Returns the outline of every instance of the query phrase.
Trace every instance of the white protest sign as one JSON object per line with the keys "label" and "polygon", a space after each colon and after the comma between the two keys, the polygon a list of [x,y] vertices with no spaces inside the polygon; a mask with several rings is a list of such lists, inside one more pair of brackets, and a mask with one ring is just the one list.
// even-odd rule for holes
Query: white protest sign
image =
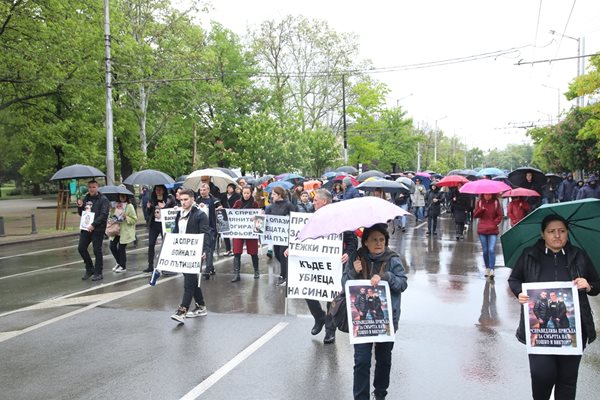
{"label": "white protest sign", "polygon": [[171,233],[174,227],[176,216],[179,211],[179,207],[174,208],[164,208],[160,210],[161,214],[161,220],[160,220],[162,228],[163,236],[167,233]]}
{"label": "white protest sign", "polygon": [[223,238],[257,239],[259,238],[259,234],[254,232],[254,216],[258,215],[262,213],[262,209],[226,209],[227,213],[227,217],[229,224],[229,232],[221,234]]}
{"label": "white protest sign", "polygon": [[266,244],[284,246],[288,246],[288,236],[289,222],[290,216],[265,215],[266,219],[265,232],[261,236],[261,243]]}
{"label": "white protest sign", "polygon": [[312,214],[294,212],[290,214],[288,258],[288,297],[329,301],[333,300],[342,289],[341,282],[343,267],[341,261],[343,245],[341,233],[317,239],[311,239],[301,242],[296,239],[296,234],[308,221]]}
{"label": "white protest sign", "polygon": [[164,238],[158,262],[156,268],[161,271],[167,271],[179,273],[199,274],[201,270],[203,248],[204,234],[167,233]]}
{"label": "white protest sign", "polygon": [[94,212],[88,211],[83,211],[81,215],[80,222],[80,230],[87,230],[90,225],[94,222],[95,214]]}

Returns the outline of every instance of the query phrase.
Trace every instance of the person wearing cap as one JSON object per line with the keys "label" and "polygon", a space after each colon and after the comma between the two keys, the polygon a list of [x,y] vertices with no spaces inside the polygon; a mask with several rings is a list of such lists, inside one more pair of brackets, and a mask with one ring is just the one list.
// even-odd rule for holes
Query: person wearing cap
{"label": "person wearing cap", "polygon": [[574,200],[572,196],[574,187],[578,184],[573,178],[573,173],[568,173],[558,187],[557,192],[558,202],[564,202]]}
{"label": "person wearing cap", "polygon": [[352,181],[350,177],[345,177],[342,181],[342,185],[344,189],[344,194],[342,200],[346,200],[354,198],[360,197],[360,194],[358,190],[353,186]]}
{"label": "person wearing cap", "polygon": [[577,200],[589,198],[593,198],[600,199],[600,187],[598,187],[598,180],[596,176],[592,175],[589,178],[586,184],[579,191],[577,195]]}
{"label": "person wearing cap", "polygon": [[418,176],[415,180],[415,184],[414,191],[411,196],[412,205],[415,210],[416,221],[417,223],[421,222],[424,218],[424,209],[425,203],[426,189],[421,180]]}

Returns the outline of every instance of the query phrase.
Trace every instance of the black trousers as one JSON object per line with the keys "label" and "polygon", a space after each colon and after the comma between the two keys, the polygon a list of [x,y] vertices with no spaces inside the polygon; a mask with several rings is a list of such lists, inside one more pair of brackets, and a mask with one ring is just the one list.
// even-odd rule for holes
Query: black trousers
{"label": "black trousers", "polygon": [[[321,320],[325,320],[325,326],[326,330],[336,330],[336,328],[331,317],[328,316],[324,310],[323,310],[319,301],[311,299],[306,299],[307,305],[315,321]],[[332,302],[327,302],[327,311],[329,311],[330,306]]]}
{"label": "black trousers", "polygon": [[[105,232],[104,230],[95,230],[91,232],[82,230],[80,233],[78,248],[79,253],[84,261],[86,270],[95,274],[102,274],[103,266],[102,244]],[[92,243],[95,260],[95,266],[93,263],[90,255],[88,249],[90,243]]]}
{"label": "black trousers", "polygon": [[274,245],[273,248],[274,254],[276,258],[280,264],[280,276],[284,278],[285,279],[287,279],[288,267],[288,259],[284,254],[284,253],[287,248],[287,246],[282,246]]}
{"label": "black trousers", "polygon": [[554,396],[554,400],[564,400],[575,399],[578,374],[578,370],[581,359],[581,355],[552,355],[530,354],[529,359],[533,399],[536,400],[549,400],[553,386],[555,391]]}
{"label": "black trousers", "polygon": [[126,256],[126,250],[127,244],[120,244],[120,236],[116,236],[113,240],[110,241],[110,250],[118,265],[119,265],[124,269],[126,269],[126,265],[127,261]]}
{"label": "black trousers", "polygon": [[184,292],[182,300],[180,306],[189,309],[192,299],[200,305],[205,305],[203,295],[200,287],[198,287],[198,274],[183,274],[184,278]]}
{"label": "black trousers", "polygon": [[153,222],[149,228],[149,232],[148,255],[148,267],[153,269],[154,265],[155,251],[155,247],[158,237],[163,237],[162,232],[162,227],[160,223]]}

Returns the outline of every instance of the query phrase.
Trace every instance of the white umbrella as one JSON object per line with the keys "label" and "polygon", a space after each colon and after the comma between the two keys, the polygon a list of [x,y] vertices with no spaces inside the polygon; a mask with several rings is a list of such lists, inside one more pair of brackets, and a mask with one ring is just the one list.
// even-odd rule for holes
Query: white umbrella
{"label": "white umbrella", "polygon": [[202,182],[201,178],[204,176],[209,176],[214,185],[218,187],[221,192],[225,192],[227,188],[228,184],[233,184],[236,186],[238,186],[237,182],[230,176],[226,173],[220,170],[212,168],[197,170],[188,175],[183,184],[184,186],[193,190],[198,191],[200,186]]}

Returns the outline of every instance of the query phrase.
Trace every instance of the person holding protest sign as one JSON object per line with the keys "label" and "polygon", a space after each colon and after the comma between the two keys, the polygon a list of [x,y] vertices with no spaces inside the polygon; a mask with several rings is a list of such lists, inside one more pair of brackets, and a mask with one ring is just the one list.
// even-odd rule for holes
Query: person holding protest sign
{"label": "person holding protest sign", "polygon": [[[194,202],[194,193],[191,189],[184,188],[180,193],[181,208],[176,217],[175,224],[172,233],[204,234],[205,240],[210,231],[209,220],[205,213],[193,206]],[[202,292],[198,284],[199,274],[188,274],[184,273],[184,291],[182,300],[175,314],[171,315],[171,319],[183,324],[186,318],[192,318],[207,315],[207,312]],[[204,259],[208,251],[210,251],[210,243],[204,240],[202,258]],[[195,301],[195,309],[188,312],[192,299]]]}
{"label": "person holding protest sign", "polygon": [[[243,251],[244,243],[245,242],[247,254],[251,256],[254,272],[254,279],[260,279],[259,269],[258,246],[258,239],[250,239],[234,238],[233,241],[234,269],[234,276],[231,282],[235,282],[240,281],[241,255]],[[252,187],[248,186],[242,187],[242,198],[237,200],[233,205],[233,209],[258,209],[259,205],[252,196]]]}
{"label": "person holding protest sign", "polygon": [[[230,182],[227,186],[226,193],[221,195],[221,203],[224,208],[233,208],[234,204],[241,198],[240,194],[236,192],[236,185]],[[233,256],[231,245],[231,240],[228,238],[224,238],[224,240],[226,251],[225,256]]]}
{"label": "person holding protest sign", "polygon": [[[291,212],[297,211],[297,209],[287,198],[286,191],[282,187],[278,186],[273,188],[272,195],[273,200],[269,207],[266,210],[266,214],[272,215],[289,216]],[[285,286],[287,282],[287,257],[285,256],[286,246],[274,245],[273,248],[275,256],[280,264],[280,275],[276,284],[278,286]]]}
{"label": "person holding protest sign", "polygon": [[[351,260],[346,264],[342,279],[343,287],[348,280],[362,279],[365,275],[374,288],[383,280],[388,282],[391,294],[394,328],[397,333],[400,312],[401,294],[407,287],[407,277],[399,255],[388,248],[389,240],[389,235],[386,224],[377,224],[364,230],[361,240],[362,246]],[[379,342],[354,344],[354,371],[353,394],[356,400],[369,400],[371,359],[373,348],[375,348],[375,375],[373,381],[375,399],[385,399],[389,385],[392,355],[393,342]],[[378,312],[376,304],[371,312]]]}
{"label": "person holding protest sign", "polygon": [[206,235],[204,240],[209,243],[210,249],[206,255],[206,266],[203,275],[207,281],[211,275],[215,275],[215,270],[213,262],[213,254],[216,246],[217,234],[216,221],[217,223],[216,210],[222,208],[220,200],[211,193],[211,187],[203,180],[204,183],[201,183],[199,191],[200,195],[196,200],[196,203],[199,209],[205,213],[208,217],[209,221],[210,232]]}
{"label": "person holding protest sign", "polygon": [[[535,245],[524,249],[508,280],[510,288],[521,305],[529,303],[529,296],[522,289],[522,284],[532,282],[558,282],[571,281],[578,291],[583,348],[596,339],[596,332],[591,308],[588,296],[597,296],[600,292],[600,278],[586,251],[572,245],[568,239],[568,221],[559,215],[550,213],[541,222],[541,237]],[[556,399],[575,399],[577,380],[581,355],[529,354],[529,359],[532,393],[534,399],[549,399],[553,390]],[[522,306],[519,326],[516,335],[520,342],[526,344],[524,310]],[[552,297],[556,298],[556,293],[550,293],[551,300],[549,304],[548,317],[560,327],[558,315],[553,313]]]}
{"label": "person holding protest sign", "polygon": [[[103,279],[103,264],[102,243],[104,239],[105,232],[110,206],[110,202],[107,197],[102,194],[98,191],[98,182],[91,179],[88,183],[88,192],[83,199],[77,199],[78,209],[78,214],[81,215],[88,204],[90,207],[89,211],[94,212],[94,219],[85,229],[81,229],[79,239],[78,250],[85,264],[85,272],[81,280],[86,280],[91,277],[93,282]],[[95,264],[93,264],[88,249],[90,243],[92,243],[95,260]]]}
{"label": "person holding protest sign", "polygon": [[166,208],[173,208],[177,204],[173,195],[168,194],[166,187],[163,185],[156,185],[153,189],[150,200],[145,204],[150,216],[148,225],[149,229],[148,246],[148,266],[143,272],[148,273],[152,273],[154,269],[155,247],[158,237],[163,237],[161,219],[161,209]]}
{"label": "person holding protest sign", "polygon": [[[329,344],[334,343],[336,328],[332,318],[323,310],[319,301],[311,299],[306,299],[307,305],[315,321],[313,328],[311,330],[311,335],[319,335],[324,325],[326,329],[326,334],[324,338],[324,343]],[[354,255],[358,246],[356,235],[352,232],[348,231],[343,233],[343,252],[341,261],[343,265]],[[333,197],[331,193],[325,189],[316,189],[313,201],[315,211],[327,205],[332,203]],[[327,302],[327,309],[328,311],[332,302]]]}
{"label": "person holding protest sign", "polygon": [[126,194],[119,194],[119,201],[115,209],[110,211],[109,218],[114,219],[114,223],[120,223],[119,234],[110,238],[110,249],[117,263],[113,270],[115,273],[121,273],[126,271],[126,245],[135,241],[135,225],[137,221],[137,214],[129,198]]}

